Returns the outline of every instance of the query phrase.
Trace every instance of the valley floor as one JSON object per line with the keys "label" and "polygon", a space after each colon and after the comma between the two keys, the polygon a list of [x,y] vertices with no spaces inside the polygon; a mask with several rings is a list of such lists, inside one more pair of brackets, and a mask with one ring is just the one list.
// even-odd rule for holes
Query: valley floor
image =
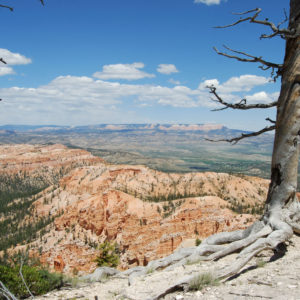
{"label": "valley floor", "polygon": [[[287,251],[282,258],[269,262],[268,253],[261,253],[259,257],[255,257],[246,267],[247,271],[242,273],[234,279],[226,281],[215,287],[206,287],[202,291],[190,292],[176,292],[165,296],[163,299],[167,300],[218,299],[226,300],[263,299],[277,299],[300,300],[300,236],[294,236],[287,247]],[[119,275],[101,283],[86,284],[76,288],[70,288],[52,292],[36,299],[97,299],[95,296],[100,300],[119,299],[126,300],[145,300],[153,298],[160,290],[173,283],[182,277],[193,274],[209,272],[228,264],[233,260],[235,255],[232,255],[216,262],[204,262],[192,265],[181,266],[169,271],[164,270],[151,273],[136,279],[130,287],[127,278],[123,278]],[[261,267],[255,267],[257,262]]]}

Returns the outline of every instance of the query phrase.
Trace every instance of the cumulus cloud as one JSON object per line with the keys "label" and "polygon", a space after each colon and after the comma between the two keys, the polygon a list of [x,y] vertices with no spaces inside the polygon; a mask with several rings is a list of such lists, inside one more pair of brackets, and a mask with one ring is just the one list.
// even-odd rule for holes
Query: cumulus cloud
{"label": "cumulus cloud", "polygon": [[194,0],[194,3],[201,3],[205,4],[209,6],[210,5],[219,5],[221,2],[221,0]]}
{"label": "cumulus cloud", "polygon": [[168,80],[170,81],[169,82],[175,85],[180,85],[180,81],[179,80],[175,80],[172,78]]}
{"label": "cumulus cloud", "polygon": [[18,53],[14,53],[6,49],[0,48],[0,57],[9,65],[19,65],[28,64],[32,62],[31,59],[24,56]]}
{"label": "cumulus cloud", "polygon": [[1,63],[0,64],[0,76],[2,76],[15,73],[12,67],[9,66],[18,65],[23,65],[31,63],[31,59],[24,56],[18,53],[14,53],[6,49],[0,48],[0,58],[2,58],[6,63],[7,64]]}
{"label": "cumulus cloud", "polygon": [[179,72],[174,64],[160,64],[159,66],[158,64],[157,72],[168,75],[169,74],[175,73]]}
{"label": "cumulus cloud", "polygon": [[247,102],[250,103],[269,103],[277,100],[279,96],[279,92],[271,93],[267,93],[264,91],[260,91],[262,92],[258,92],[251,95],[246,95]]}
{"label": "cumulus cloud", "polygon": [[146,78],[151,78],[156,76],[154,74],[150,74],[140,70],[144,68],[144,64],[140,62],[136,62],[132,64],[116,64],[104,65],[102,71],[100,72],[96,72],[92,75],[97,78],[106,80],[109,79],[117,79],[134,80]]}
{"label": "cumulus cloud", "polygon": [[14,72],[12,68],[11,67],[1,66],[0,67],[0,76],[8,75],[9,74],[13,74]]}
{"label": "cumulus cloud", "polygon": [[222,88],[223,92],[235,92],[246,91],[250,91],[253,87],[267,84],[270,80],[271,79],[262,76],[250,75],[243,75],[239,77],[233,77],[231,78],[222,85]]}
{"label": "cumulus cloud", "polygon": [[223,93],[231,93],[236,92],[249,91],[256,86],[264,85],[268,83],[270,81],[269,78],[261,76],[251,75],[245,74],[247,75],[242,75],[238,77],[232,77],[228,80],[222,84],[216,79],[212,79],[206,80],[199,85],[199,89],[203,89],[207,86],[214,85],[217,89],[218,92]]}
{"label": "cumulus cloud", "polygon": [[[235,77],[231,78],[222,84],[217,79],[207,80],[201,83],[198,88],[193,89],[183,85],[178,85],[171,87],[151,84],[133,84],[107,81],[83,76],[60,76],[56,78],[48,84],[34,88],[13,87],[0,89],[1,98],[6,99],[1,103],[2,119],[2,123],[10,123],[14,120],[22,120],[23,123],[50,124],[48,123],[61,124],[84,124],[118,122],[143,122],[140,116],[135,115],[133,107],[160,106],[182,107],[186,108],[207,107],[211,108],[216,106],[215,102],[211,101],[208,90],[204,88],[208,83],[212,83],[221,87],[225,86],[224,100],[237,102],[240,98],[241,94],[231,93],[229,87],[234,91],[238,90],[243,92],[247,92],[250,86],[260,85],[265,80],[251,80],[246,84],[244,78],[251,78],[251,75],[244,75],[237,78],[243,78],[239,81]],[[252,94],[248,92],[247,100],[250,102],[261,102],[263,103],[273,101],[278,95],[278,93],[270,94],[263,91]],[[124,111],[124,105],[121,104],[126,101],[130,103],[131,111]],[[232,88],[232,82],[239,82],[238,88]]]}
{"label": "cumulus cloud", "polygon": [[12,122],[12,120],[21,120],[25,123],[30,123],[47,124],[51,123],[58,124],[84,124],[112,122],[144,121],[137,119],[141,116],[133,116],[134,112],[122,111],[122,101],[132,101],[133,105],[150,105],[148,106],[158,105],[178,107],[198,107],[198,102],[197,95],[206,93],[191,89],[184,86],[177,86],[172,88],[158,85],[124,84],[117,82],[104,81],[88,77],[64,76],[59,76],[46,85],[35,88],[24,88],[18,87],[4,88],[0,89],[1,98],[5,99],[2,105],[2,123]]}

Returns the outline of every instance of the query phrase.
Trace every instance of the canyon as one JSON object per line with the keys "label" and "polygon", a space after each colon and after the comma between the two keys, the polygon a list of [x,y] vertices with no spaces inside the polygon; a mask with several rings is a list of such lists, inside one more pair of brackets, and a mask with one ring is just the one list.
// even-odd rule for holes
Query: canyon
{"label": "canyon", "polygon": [[[11,207],[23,201],[30,201],[28,212],[18,223],[17,228],[23,228],[45,219],[50,220],[29,239],[7,248],[8,253],[27,250],[32,257],[38,257],[40,261],[50,269],[72,275],[81,275],[92,272],[96,267],[95,259],[98,253],[97,246],[107,240],[118,245],[120,253],[120,262],[117,269],[123,270],[135,266],[142,266],[153,260],[166,256],[178,248],[194,245],[196,239],[201,240],[214,233],[245,228],[259,217],[266,196],[269,180],[242,175],[211,172],[173,173],[164,173],[142,165],[132,165],[110,164],[86,151],[79,149],[70,149],[60,144],[48,145],[20,145],[0,145],[0,176],[14,181],[16,177],[25,179],[27,185],[35,187],[34,193],[26,198],[17,198],[4,205]],[[16,211],[0,212],[0,222],[12,220]],[[12,232],[0,237],[6,240]]]}

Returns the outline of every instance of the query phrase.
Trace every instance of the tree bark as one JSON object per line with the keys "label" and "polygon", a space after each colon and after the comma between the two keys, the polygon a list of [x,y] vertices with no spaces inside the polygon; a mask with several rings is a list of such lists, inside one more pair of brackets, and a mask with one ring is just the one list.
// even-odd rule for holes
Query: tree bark
{"label": "tree bark", "polygon": [[300,1],[296,0],[290,0],[290,8],[289,29],[295,29],[296,38],[287,38],[285,55],[282,73],[282,78],[281,89],[277,107],[277,116],[275,136],[272,159],[271,174],[271,180],[265,210],[264,219],[270,221],[271,225],[277,227],[276,223],[280,218],[282,221],[282,215],[284,211],[289,210],[294,214],[299,212],[299,206],[296,193],[297,189],[298,166],[299,152],[300,124],[300,38],[299,34],[300,30]]}

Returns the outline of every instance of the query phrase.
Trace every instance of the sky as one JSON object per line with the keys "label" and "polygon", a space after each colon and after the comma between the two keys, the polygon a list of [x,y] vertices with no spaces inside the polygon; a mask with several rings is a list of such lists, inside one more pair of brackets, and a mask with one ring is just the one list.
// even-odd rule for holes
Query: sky
{"label": "sky", "polygon": [[216,30],[215,26],[229,24],[240,18],[232,12],[242,12],[258,7],[262,7],[261,19],[267,18],[276,24],[284,19],[284,8],[288,14],[289,0],[254,0],[250,1],[230,0],[45,0],[45,7],[37,0],[1,0],[0,4],[14,6],[14,12],[4,8],[0,9],[1,38],[0,55],[8,64],[0,64],[0,125],[11,124],[46,125],[77,125],[139,123],[179,123],[190,124],[217,123],[232,128],[248,130],[257,130],[271,124],[264,119],[275,118],[275,109],[244,111],[227,110],[212,112],[218,105],[212,100],[207,88],[207,84],[214,84],[222,98],[229,102],[236,102],[245,97],[249,103],[267,103],[277,99],[280,89],[280,79],[275,83],[270,80],[270,72],[259,69],[257,64],[239,62],[217,55],[213,47],[226,51],[222,45],[258,56],[276,63],[283,63],[285,41],[278,37],[271,39],[259,39],[261,33],[270,33],[269,28],[256,24],[242,23],[234,27]]}

